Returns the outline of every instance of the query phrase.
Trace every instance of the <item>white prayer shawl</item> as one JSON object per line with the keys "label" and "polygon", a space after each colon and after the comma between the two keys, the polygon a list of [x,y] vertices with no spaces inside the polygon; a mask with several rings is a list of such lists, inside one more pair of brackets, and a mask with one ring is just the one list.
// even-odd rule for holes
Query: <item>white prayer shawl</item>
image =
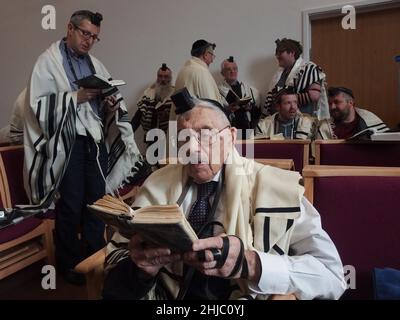
{"label": "white prayer shawl", "polygon": [[[235,148],[228,158],[225,171],[225,182],[217,212],[220,211],[219,219],[223,224],[228,235],[236,235],[242,239],[245,249],[254,249],[275,254],[288,254],[290,239],[293,229],[293,223],[300,215],[300,202],[303,195],[304,188],[298,184],[301,177],[299,173],[262,165],[239,155]],[[171,204],[177,202],[188,179],[186,166],[179,165],[170,165],[153,173],[145,182],[132,206],[137,207],[159,204]],[[128,251],[124,246],[128,241],[116,232],[112,242],[107,245],[107,271],[125,258],[129,258]],[[176,297],[179,290],[179,284],[166,275],[161,274],[163,283],[172,296]],[[234,291],[231,295],[231,299],[236,299],[249,294],[246,280],[238,280],[232,282],[239,284],[240,290]],[[176,263],[166,267],[170,272],[182,275],[182,263]],[[155,298],[151,291],[146,299]],[[260,295],[256,298],[264,298],[268,297]]]}
{"label": "white prayer shawl", "polygon": [[[179,90],[186,87],[192,96],[199,98],[211,99],[217,101],[223,105],[224,101],[220,93],[217,85],[206,63],[197,57],[193,57],[186,62],[184,66],[180,71],[177,77],[175,85],[175,89]],[[170,116],[170,120],[176,120],[175,107],[173,104]]]}
{"label": "white prayer shawl", "polygon": [[[377,116],[373,113],[367,110],[358,108],[355,108],[356,113],[360,116],[361,122],[358,129],[361,130],[367,129],[371,129],[377,132],[384,132],[390,130],[383,121]],[[333,130],[334,128],[334,122],[333,118],[329,118],[331,119],[326,119],[319,122],[317,133],[317,139],[322,139],[326,140],[333,139],[338,139]]]}
{"label": "white prayer shawl", "polygon": [[[120,103],[119,109],[113,113],[109,111],[104,122],[104,128],[101,120],[92,109],[88,102],[77,105],[77,91],[73,92],[63,66],[63,59],[59,48],[60,40],[50,46],[38,59],[34,67],[27,89],[27,97],[24,109],[25,121],[24,136],[25,161],[24,168],[24,184],[32,204],[47,209],[52,202],[66,169],[76,134],[76,122],[78,117],[92,138],[99,143],[104,136],[109,155],[107,172],[103,174],[107,177],[107,186],[115,191],[125,179],[135,173],[135,165],[143,159],[135,143],[132,129],[124,101],[117,89],[114,94]],[[110,74],[99,60],[90,56],[97,74],[110,78]]]}
{"label": "white prayer shawl", "polygon": [[[316,64],[310,61],[306,62],[300,56],[296,61],[287,78],[285,84],[286,87],[294,87],[297,93],[305,92],[310,85],[317,82],[321,84],[321,89],[320,98],[317,103],[316,110],[317,114],[316,115],[319,120],[330,118],[328,100],[326,90],[326,75]],[[272,91],[278,82],[284,70],[284,69],[280,67],[271,80],[269,91],[266,98],[264,109],[264,113],[267,114],[268,110],[265,110],[272,102]]]}
{"label": "white prayer shawl", "polygon": [[[307,114],[303,114],[299,112],[295,120],[295,126],[293,134],[293,139],[300,139],[305,140],[309,139],[312,140],[314,139],[316,123],[316,119],[312,117]],[[259,138],[263,137],[266,138],[270,138],[276,135],[275,130],[275,126],[276,120],[280,113],[276,113],[272,115],[260,120],[256,128],[256,137]]]}
{"label": "white prayer shawl", "polygon": [[[252,87],[247,84],[243,82],[240,82],[241,87],[242,97],[251,97],[252,99],[252,103],[258,108],[260,108],[261,102],[261,97],[257,89],[253,87]],[[231,86],[225,81],[223,81],[219,86],[219,90],[222,96],[225,98],[230,90],[232,90]],[[229,104],[226,101],[225,104]]]}

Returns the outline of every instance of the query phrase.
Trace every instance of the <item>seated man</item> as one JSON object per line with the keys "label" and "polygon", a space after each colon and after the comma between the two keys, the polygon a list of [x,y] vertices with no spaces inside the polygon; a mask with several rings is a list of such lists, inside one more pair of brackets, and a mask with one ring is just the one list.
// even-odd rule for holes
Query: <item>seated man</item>
{"label": "seated man", "polygon": [[168,68],[166,64],[162,64],[161,68],[157,72],[157,79],[155,83],[144,91],[143,95],[137,104],[138,110],[131,121],[134,132],[141,125],[144,131],[146,137],[147,132],[152,129],[157,128],[167,132],[170,113],[172,103],[169,96],[174,92],[175,88],[171,85],[172,79],[172,71]]}
{"label": "seated man", "polygon": [[[138,194],[133,207],[144,207],[149,205],[178,203],[201,240],[194,241],[192,251],[183,253],[173,253],[167,248],[156,247],[146,242],[138,234],[127,240],[117,233],[108,247],[107,264],[108,273],[104,284],[103,297],[107,299],[232,299],[250,296],[265,299],[274,294],[292,294],[298,299],[338,299],[345,290],[343,268],[337,250],[327,234],[322,230],[320,217],[317,211],[303,196],[304,189],[299,183],[301,177],[298,173],[262,165],[240,156],[234,147],[237,130],[230,126],[228,119],[215,102],[192,99],[186,90],[185,98],[179,96],[182,92],[175,94],[172,99],[177,107],[179,134],[187,138],[179,145],[186,150],[191,162],[186,165],[169,165],[153,173],[145,182]],[[218,232],[215,221],[223,225],[225,233]]]}
{"label": "seated man", "polygon": [[230,89],[240,98],[248,97],[252,99],[247,104],[240,106],[236,103],[229,104],[229,111],[230,113],[229,118],[232,125],[238,129],[242,130],[239,136],[242,139],[246,139],[246,129],[254,130],[259,118],[261,112],[260,109],[260,96],[257,90],[243,82],[238,82],[238,67],[232,56],[222,62],[221,69],[221,73],[224,78],[224,82],[219,87],[221,94],[226,98]]}
{"label": "seated man", "polygon": [[298,108],[298,99],[296,93],[289,88],[283,90],[277,95],[275,104],[277,107],[278,112],[259,121],[256,130],[256,137],[264,137],[273,139],[279,137],[286,139],[313,139],[315,128],[315,119],[307,114],[302,114]]}
{"label": "seated man", "polygon": [[319,139],[347,139],[361,131],[370,128],[379,132],[383,132],[389,130],[388,128],[379,117],[369,111],[355,107],[355,98],[352,90],[344,87],[332,87],[328,89],[329,107],[331,118],[323,120],[320,122],[317,135]]}

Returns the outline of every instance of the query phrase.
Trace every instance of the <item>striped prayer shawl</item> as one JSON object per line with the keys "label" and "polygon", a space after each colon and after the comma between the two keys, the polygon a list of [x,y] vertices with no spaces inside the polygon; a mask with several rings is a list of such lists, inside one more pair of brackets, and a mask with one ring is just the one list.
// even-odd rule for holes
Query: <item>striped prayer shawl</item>
{"label": "striped prayer shawl", "polygon": [[[240,157],[235,148],[228,158],[225,173],[225,182],[217,212],[221,213],[217,218],[223,224],[228,235],[236,235],[242,239],[245,249],[262,251],[274,254],[288,254],[290,241],[293,230],[293,221],[300,216],[300,202],[304,189],[299,184],[300,177],[299,173],[262,165],[253,161]],[[154,172],[144,183],[137,196],[133,207],[144,207],[150,205],[176,203],[182,193],[183,187],[188,180],[187,167],[179,165],[170,165]],[[107,247],[106,270],[108,271],[123,260],[129,258],[128,247],[129,240],[116,233]],[[170,296],[176,297],[179,290],[179,285],[176,280],[182,273],[182,263],[174,263],[166,267],[168,274],[162,273],[159,278],[161,287],[169,292]],[[249,294],[246,280],[233,280],[231,299],[243,298]],[[154,287],[144,299],[154,298],[158,288]],[[268,296],[256,296],[262,300]]]}
{"label": "striped prayer shawl", "polygon": [[[107,186],[112,190],[116,190],[124,181],[135,175],[143,162],[143,158],[137,149],[125,104],[121,95],[117,89],[113,88],[103,92],[103,95],[115,95],[119,107],[116,111],[107,113],[103,122],[92,109],[89,103],[77,104],[77,93],[72,91],[64,69],[58,41],[50,46],[38,59],[33,70],[27,89],[27,96],[24,107],[24,148],[25,152],[24,175],[24,185],[33,207],[47,209],[52,203],[62,179],[67,166],[76,135],[76,122],[78,118],[88,134],[98,143],[104,140],[108,150],[108,166],[106,174]],[[111,78],[105,67],[96,58],[89,56],[97,73],[109,79]]]}
{"label": "striped prayer shawl", "polygon": [[[285,82],[285,87],[293,87],[298,96],[299,106],[306,105],[312,103],[308,94],[308,89],[312,84],[316,83],[321,85],[321,93],[320,98],[314,107],[318,119],[325,119],[329,118],[329,112],[328,103],[325,86],[326,76],[318,65],[312,62],[305,62],[302,58],[296,59],[296,61]],[[281,88],[277,88],[277,83],[284,69],[280,69],[274,76],[270,90],[267,94],[263,109],[263,113],[262,118],[272,114],[276,111],[274,105],[274,99],[276,94]]]}

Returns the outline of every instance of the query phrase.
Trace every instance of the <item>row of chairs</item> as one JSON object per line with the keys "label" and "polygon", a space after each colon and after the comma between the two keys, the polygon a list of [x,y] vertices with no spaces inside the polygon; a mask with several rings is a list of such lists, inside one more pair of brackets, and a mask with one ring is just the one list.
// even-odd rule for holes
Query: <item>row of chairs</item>
{"label": "row of chairs", "polygon": [[238,142],[236,146],[241,155],[252,158],[266,158],[293,159],[296,171],[302,172],[303,168],[310,163],[310,150],[313,149],[313,155],[315,152],[315,165],[337,165],[370,166],[395,167],[400,167],[400,141],[357,141],[335,140],[317,140],[313,142],[309,140],[244,140]]}

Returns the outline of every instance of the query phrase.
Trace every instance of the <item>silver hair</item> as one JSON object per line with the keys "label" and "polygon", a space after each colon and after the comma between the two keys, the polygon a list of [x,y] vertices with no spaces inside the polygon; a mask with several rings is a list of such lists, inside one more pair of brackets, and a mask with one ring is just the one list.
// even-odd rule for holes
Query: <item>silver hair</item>
{"label": "silver hair", "polygon": [[220,120],[222,124],[226,126],[230,125],[230,123],[225,113],[218,107],[211,102],[204,100],[199,99],[197,98],[193,98],[195,105],[192,109],[185,112],[177,116],[177,121],[181,119],[182,118],[183,119],[189,116],[194,109],[199,107],[206,108],[213,110],[217,115],[218,119]]}

